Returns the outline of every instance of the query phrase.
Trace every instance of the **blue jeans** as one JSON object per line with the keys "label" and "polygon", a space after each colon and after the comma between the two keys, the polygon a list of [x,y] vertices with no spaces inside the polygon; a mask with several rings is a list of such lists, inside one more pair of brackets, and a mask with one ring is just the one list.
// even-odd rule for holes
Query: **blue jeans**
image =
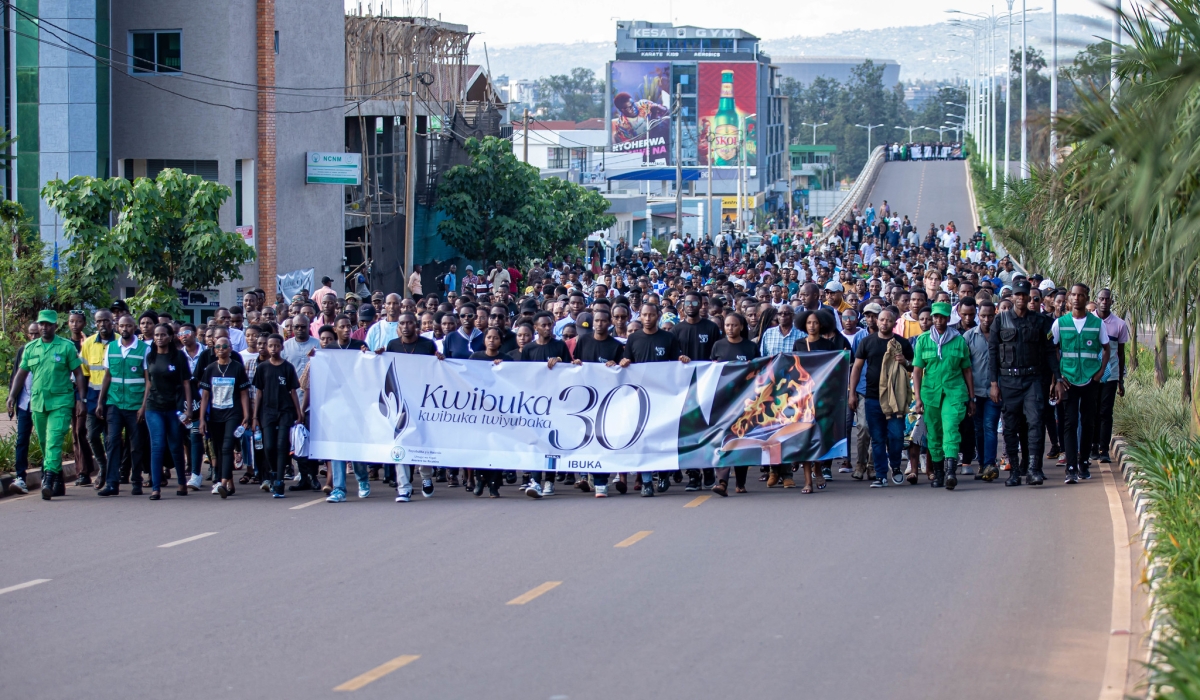
{"label": "blue jeans", "polygon": [[879,400],[875,399],[866,399],[866,415],[872,446],[873,465],[877,479],[887,479],[889,461],[892,470],[900,470],[904,436],[905,420],[903,415],[893,418],[884,417]]}
{"label": "blue jeans", "polygon": [[1002,408],[1001,403],[993,402],[987,397],[975,397],[976,409],[973,417],[975,429],[976,452],[980,467],[995,465],[996,461],[998,441],[997,430]]}
{"label": "blue jeans", "polygon": [[[333,490],[345,493],[346,481],[346,461],[336,460],[332,460],[330,470],[330,474]],[[357,480],[360,486],[367,483],[368,479],[368,467],[366,463],[352,462],[351,465],[353,469]]]}
{"label": "blue jeans", "polygon": [[29,410],[17,408],[16,414],[17,426],[17,434],[14,457],[16,473],[19,478],[24,479],[26,475],[28,464],[28,457],[30,441],[33,428],[32,414]]}
{"label": "blue jeans", "polygon": [[158,411],[148,410],[144,413],[150,440],[150,462],[151,488],[156,491],[160,490],[162,479],[162,469],[164,458],[164,447],[169,449],[173,463],[176,467],[178,482],[181,487],[185,484],[185,466],[183,445],[185,437],[185,429],[173,411]]}

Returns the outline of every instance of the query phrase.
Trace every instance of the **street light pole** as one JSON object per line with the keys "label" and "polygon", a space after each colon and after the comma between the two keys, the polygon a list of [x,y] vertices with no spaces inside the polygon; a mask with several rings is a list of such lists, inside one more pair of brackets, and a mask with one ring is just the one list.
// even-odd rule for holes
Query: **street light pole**
{"label": "street light pole", "polygon": [[1122,13],[1121,6],[1121,0],[1114,0],[1114,13],[1112,21],[1112,41],[1110,65],[1110,105],[1115,111],[1116,105],[1116,99],[1119,87],[1119,82],[1116,64],[1119,53],[1119,47],[1122,35],[1121,20]]}
{"label": "street light pole", "polygon": [[1010,175],[1010,154],[1009,143],[1011,128],[1011,62],[1012,33],[1011,29],[1012,21],[1012,9],[1014,0],[1006,0],[1008,9],[1008,38],[1004,64],[1005,74],[1005,96],[1004,101],[1006,113],[1005,118],[1004,151],[1004,190],[1007,194],[1008,182]]}
{"label": "street light pole", "polygon": [[1022,0],[1022,13],[1021,54],[1020,58],[1021,72],[1021,179],[1027,179],[1029,175],[1027,156],[1028,127],[1027,120],[1027,33],[1026,0]]}
{"label": "street light pole", "polygon": [[1050,122],[1049,163],[1052,168],[1057,165],[1057,134],[1056,125],[1058,81],[1057,72],[1058,68],[1057,45],[1057,0],[1051,0],[1051,24],[1052,42],[1050,80]]}
{"label": "street light pole", "polygon": [[869,161],[872,150],[871,146],[873,129],[884,126],[883,124],[871,125],[864,125],[856,124],[856,128],[862,128],[866,129],[868,134],[867,155],[868,162]]}
{"label": "street light pole", "polygon": [[813,131],[812,141],[812,145],[816,145],[816,132],[817,128],[823,126],[828,125],[828,123],[810,123],[802,122],[801,125],[804,126],[811,126]]}

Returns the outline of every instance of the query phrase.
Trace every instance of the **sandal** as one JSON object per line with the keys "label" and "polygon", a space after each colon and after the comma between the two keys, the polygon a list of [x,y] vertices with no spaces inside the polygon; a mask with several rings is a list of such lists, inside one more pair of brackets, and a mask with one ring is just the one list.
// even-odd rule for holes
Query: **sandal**
{"label": "sandal", "polygon": [[747,493],[747,489],[745,487],[739,486],[735,488],[735,493],[742,494],[743,494]]}
{"label": "sandal", "polygon": [[247,473],[245,473],[239,478],[238,483],[245,485],[251,482],[252,475],[248,472]]}
{"label": "sandal", "polygon": [[800,491],[800,493],[805,494],[810,494],[814,491],[813,490],[811,486],[805,485],[807,486],[802,487]]}

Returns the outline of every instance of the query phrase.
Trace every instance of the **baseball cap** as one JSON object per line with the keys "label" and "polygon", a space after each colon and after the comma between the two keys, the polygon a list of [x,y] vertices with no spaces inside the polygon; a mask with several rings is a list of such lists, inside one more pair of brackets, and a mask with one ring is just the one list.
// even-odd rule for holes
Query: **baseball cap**
{"label": "baseball cap", "polygon": [[592,313],[588,312],[582,312],[575,318],[575,324],[579,333],[591,333],[593,328],[593,322],[594,318]]}
{"label": "baseball cap", "polygon": [[825,286],[825,291],[840,292],[844,291],[843,287],[839,282],[835,280],[830,280]]}
{"label": "baseball cap", "polygon": [[1049,279],[1045,279],[1038,285],[1038,289],[1042,291],[1047,291],[1055,289],[1055,285],[1053,281]]}
{"label": "baseball cap", "polygon": [[359,307],[358,312],[358,317],[360,320],[369,321],[374,319],[376,315],[374,307],[368,303]]}
{"label": "baseball cap", "polygon": [[49,309],[45,309],[40,311],[37,317],[37,322],[40,323],[45,322],[53,324],[58,324],[58,316],[56,311]]}
{"label": "baseball cap", "polygon": [[1019,279],[1014,281],[1011,286],[1014,294],[1020,294],[1029,295],[1031,288],[1029,281],[1025,279]]}
{"label": "baseball cap", "polygon": [[947,302],[937,302],[931,305],[931,315],[940,315],[949,318],[951,315],[951,305]]}
{"label": "baseball cap", "polygon": [[882,312],[882,307],[877,303],[869,303],[864,307],[863,312],[865,314],[869,313],[873,313],[877,315]]}

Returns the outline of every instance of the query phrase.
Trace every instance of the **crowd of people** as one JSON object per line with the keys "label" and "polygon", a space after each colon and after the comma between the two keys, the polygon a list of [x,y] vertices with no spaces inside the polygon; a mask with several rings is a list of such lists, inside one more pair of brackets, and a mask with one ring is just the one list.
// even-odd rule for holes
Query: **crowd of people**
{"label": "crowd of people", "polygon": [[557,485],[606,497],[631,491],[648,498],[686,480],[685,490],[746,493],[750,468],[619,474],[527,473],[314,460],[293,453],[296,428],[307,421],[309,359],[323,349],[412,354],[485,362],[604,363],[611,366],[650,362],[745,361],[773,354],[844,351],[850,356],[846,458],[760,468],[766,487],[818,492],[838,473],[876,487],[927,480],[935,488],[955,489],[961,475],[990,483],[1007,471],[1006,485],[1043,484],[1042,455],[1058,461],[1067,484],[1090,478],[1092,460],[1106,461],[1114,400],[1122,392],[1129,327],[1114,313],[1112,292],[1021,274],[1010,259],[997,259],[982,230],[961,234],[952,221],[925,232],[884,204],[870,204],[824,234],[810,229],[776,230],[753,245],[731,233],[671,240],[657,248],[645,236],[632,245],[618,244],[613,260],[572,258],[493,265],[439,276],[439,291],[424,293],[418,269],[402,293],[336,293],[327,277],[322,288],[269,303],[263,290],[248,291],[239,305],[220,309],[202,326],[149,310],[133,315],[122,301],[90,313],[71,311],[63,337],[55,311],[41,311],[14,363],[7,410],[17,419],[17,478],[11,490],[24,494],[31,432],[44,447],[41,495],[46,500],[64,493],[62,444],[71,433],[78,486],[90,485],[104,498],[127,492],[159,501],[174,472],[178,497],[206,488],[223,499],[250,485],[282,498],[295,491],[324,491],[332,503],[347,500],[347,473],[354,473],[359,499],[371,496],[373,481],[395,489],[397,501],[433,496],[437,483],[499,498],[505,486],[536,499],[552,496]]}
{"label": "crowd of people", "polygon": [[940,160],[960,160],[966,157],[960,142],[906,143],[896,143],[887,144],[884,148],[885,161],[917,161]]}

